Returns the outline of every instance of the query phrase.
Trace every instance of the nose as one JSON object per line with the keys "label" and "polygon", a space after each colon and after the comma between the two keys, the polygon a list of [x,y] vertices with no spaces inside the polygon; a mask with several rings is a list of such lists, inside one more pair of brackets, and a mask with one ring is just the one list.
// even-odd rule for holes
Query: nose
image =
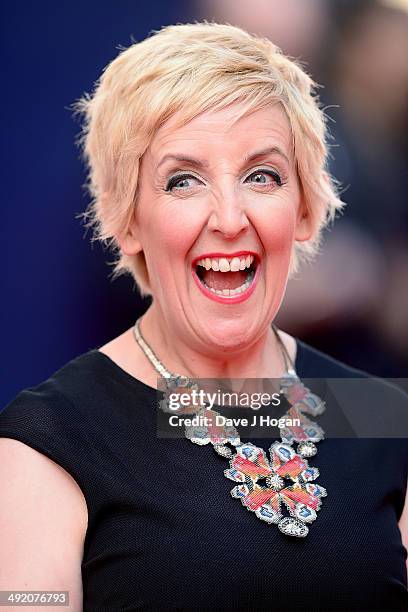
{"label": "nose", "polygon": [[212,211],[208,221],[208,228],[212,231],[221,233],[225,238],[234,238],[249,227],[249,221],[243,203],[239,201],[239,197],[234,193],[229,196],[223,196],[217,199],[214,203]]}

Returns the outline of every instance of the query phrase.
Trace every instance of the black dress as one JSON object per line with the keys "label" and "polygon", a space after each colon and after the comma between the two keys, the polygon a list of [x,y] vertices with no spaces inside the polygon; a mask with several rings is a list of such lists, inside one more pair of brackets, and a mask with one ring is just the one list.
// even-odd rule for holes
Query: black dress
{"label": "black dress", "polygon": [[[233,484],[222,472],[229,464],[208,445],[200,447],[185,439],[159,439],[156,434],[156,391],[125,372],[108,357],[95,349],[75,358],[40,385],[22,391],[0,414],[0,436],[18,439],[57,462],[71,474],[81,488],[88,506],[89,521],[82,565],[85,611],[162,610],[359,610],[403,611],[408,609],[406,555],[398,526],[405,499],[408,462],[406,439],[326,439],[318,444],[319,453],[309,462],[320,470],[319,483],[329,491],[306,539],[290,537],[262,521],[229,494]],[[296,367],[299,377],[356,377],[363,375],[298,341]],[[393,405],[399,391],[388,387],[386,411]],[[271,440],[256,440],[252,441],[266,450]]]}

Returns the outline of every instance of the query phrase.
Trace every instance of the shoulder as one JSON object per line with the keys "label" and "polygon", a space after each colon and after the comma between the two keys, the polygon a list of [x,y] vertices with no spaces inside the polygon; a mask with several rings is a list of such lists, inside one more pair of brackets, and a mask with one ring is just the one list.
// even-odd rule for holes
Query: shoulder
{"label": "shoulder", "polygon": [[107,446],[114,447],[114,439],[119,445],[129,426],[129,418],[137,414],[133,422],[135,430],[142,427],[142,420],[148,419],[151,414],[151,405],[156,399],[155,392],[125,372],[106,356],[95,348],[76,357],[57,370],[47,379],[35,386],[23,389],[15,398],[0,411],[0,437],[15,438],[44,454],[64,467],[75,479],[83,489],[92,482],[97,471],[97,464],[102,464]]}
{"label": "shoulder", "polygon": [[90,476],[85,466],[90,465],[91,441],[96,444],[99,436],[105,435],[104,427],[109,427],[109,419],[96,419],[96,412],[102,412],[101,391],[104,375],[100,370],[98,357],[91,351],[78,356],[61,367],[47,379],[34,386],[25,388],[0,411],[0,440],[4,453],[25,462],[30,457],[29,463],[40,471],[49,469],[53,461],[55,475],[58,471],[55,464],[59,466],[59,480],[65,479],[67,488],[72,487],[72,480],[62,475],[61,467],[79,486],[87,502]]}
{"label": "shoulder", "polygon": [[33,386],[22,389],[6,406],[0,409],[0,434],[5,422],[13,418],[19,419],[35,417],[35,421],[40,428],[42,419],[49,420],[48,424],[52,425],[56,419],[73,418],[73,412],[80,410],[80,405],[74,401],[78,391],[83,394],[90,386],[90,381],[96,380],[97,376],[96,362],[93,357],[92,350],[71,360],[57,370],[48,378]]}
{"label": "shoulder", "polygon": [[72,421],[81,415],[88,416],[95,405],[99,410],[103,410],[105,404],[109,404],[109,399],[119,395],[122,389],[126,389],[126,383],[134,381],[137,386],[137,381],[123,372],[104,354],[95,348],[75,357],[59,368],[48,378],[33,386],[22,389],[4,408],[0,407],[0,423],[13,411],[17,411],[28,416],[35,411],[37,418],[46,417],[52,420],[56,418]]}
{"label": "shoulder", "polygon": [[370,377],[370,374],[362,370],[350,366],[296,338],[297,351],[296,354],[296,369],[300,377],[314,377],[318,378],[322,377],[339,378],[365,378]]}
{"label": "shoulder", "polygon": [[296,337],[290,335],[282,330],[278,330],[287,351],[300,377],[312,377],[316,378],[331,377],[369,377],[370,374],[359,369],[352,367],[321,351],[313,347]]}
{"label": "shoulder", "polygon": [[[404,405],[404,410],[407,410],[408,395],[393,379],[388,380],[359,369],[350,366],[314,348],[300,340],[296,339],[297,346],[296,365],[296,369],[300,378],[318,378],[334,380],[337,379],[347,379],[347,384],[352,380],[357,388],[376,393],[381,397],[386,397],[391,398]],[[338,383],[338,389],[342,385],[347,388],[344,380]]]}
{"label": "shoulder", "polygon": [[[3,580],[10,581],[20,580],[33,587],[46,578],[56,587],[61,579],[70,586],[73,602],[77,600],[79,609],[81,594],[81,560],[92,500],[89,485],[89,476],[81,466],[86,457],[86,435],[79,416],[79,409],[69,397],[69,391],[75,375],[67,364],[48,379],[35,386],[24,389],[7,405],[0,412],[0,480],[2,484],[2,514],[0,524],[7,525],[1,536],[4,543],[5,566]],[[29,556],[34,562],[30,575],[26,575],[26,570],[17,560]]]}
{"label": "shoulder", "polygon": [[340,406],[353,426],[359,437],[372,438],[399,438],[406,444],[405,438],[408,438],[408,395],[396,380],[388,380],[370,374],[362,370],[349,366],[297,339],[296,370],[301,379],[315,379],[324,383],[325,387]]}

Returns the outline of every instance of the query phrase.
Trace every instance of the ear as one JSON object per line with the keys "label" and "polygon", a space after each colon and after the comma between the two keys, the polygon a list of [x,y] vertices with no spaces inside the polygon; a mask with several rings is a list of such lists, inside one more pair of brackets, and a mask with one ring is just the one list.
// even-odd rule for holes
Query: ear
{"label": "ear", "polygon": [[300,242],[307,241],[311,238],[314,232],[313,222],[310,213],[308,209],[303,194],[302,196],[297,215],[296,224],[295,236],[295,240]]}
{"label": "ear", "polygon": [[140,239],[140,233],[135,219],[133,216],[132,221],[127,230],[123,235],[118,238],[118,243],[120,247],[122,253],[126,255],[135,255],[143,250],[142,245]]}

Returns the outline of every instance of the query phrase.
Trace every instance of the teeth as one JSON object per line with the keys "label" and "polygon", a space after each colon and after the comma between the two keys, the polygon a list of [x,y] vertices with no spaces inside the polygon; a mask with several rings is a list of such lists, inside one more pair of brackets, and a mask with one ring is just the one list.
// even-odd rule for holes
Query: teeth
{"label": "teeth", "polygon": [[229,259],[225,257],[223,258],[205,258],[198,261],[197,265],[204,267],[207,271],[211,269],[215,271],[219,271],[223,272],[243,270],[250,267],[254,260],[254,256],[250,255],[244,257],[234,257]]}
{"label": "teeth", "polygon": [[[222,272],[226,272],[230,271],[230,265],[227,259],[225,258],[223,258],[219,260],[219,270]],[[214,265],[214,264],[215,263],[211,264]]]}
{"label": "teeth", "polygon": [[208,286],[204,281],[203,283],[206,288],[215,294],[224,296],[232,297],[241,293],[245,292],[251,284],[254,277],[254,272],[251,272],[246,282],[242,285],[232,290],[226,289],[221,290],[217,290]]}
{"label": "teeth", "polygon": [[[215,271],[226,272],[232,271],[233,272],[241,271],[249,269],[254,260],[254,255],[248,255],[239,257],[235,256],[230,258],[226,257],[216,258],[204,258],[198,261],[196,265],[204,267],[207,271],[211,269]],[[203,280],[201,281],[206,287],[209,290],[215,294],[225,297],[232,297],[240,294],[246,291],[253,281],[254,275],[254,271],[250,271],[245,282],[241,286],[231,290],[229,289],[215,289],[208,286]]]}
{"label": "teeth", "polygon": [[234,257],[231,262],[230,265],[230,270],[234,272],[239,271],[241,263],[239,258],[238,257]]}

